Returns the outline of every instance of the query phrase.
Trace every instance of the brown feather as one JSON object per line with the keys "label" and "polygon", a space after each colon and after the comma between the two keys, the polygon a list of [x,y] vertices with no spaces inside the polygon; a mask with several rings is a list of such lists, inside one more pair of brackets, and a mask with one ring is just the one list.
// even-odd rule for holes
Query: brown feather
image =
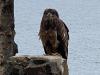
{"label": "brown feather", "polygon": [[65,24],[59,17],[58,12],[54,9],[46,9],[44,12],[40,27],[39,35],[41,40],[46,54],[52,55],[53,54],[58,54],[62,56],[63,58],[67,59],[68,55],[68,44],[69,36],[68,32],[69,32],[68,28]]}

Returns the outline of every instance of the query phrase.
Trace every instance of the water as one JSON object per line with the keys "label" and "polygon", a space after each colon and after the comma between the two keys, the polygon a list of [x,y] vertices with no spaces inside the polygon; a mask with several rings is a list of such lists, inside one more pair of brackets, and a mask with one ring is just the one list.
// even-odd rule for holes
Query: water
{"label": "water", "polygon": [[67,25],[70,31],[70,35],[69,54],[68,60],[69,68],[70,75],[100,75],[100,0],[28,0],[15,0],[15,27],[16,33],[15,40],[18,45],[19,53],[16,55],[40,55],[44,54],[43,48],[40,40],[39,39],[38,34],[40,26],[40,24],[44,9],[47,8],[54,8],[58,10],[60,17]]}

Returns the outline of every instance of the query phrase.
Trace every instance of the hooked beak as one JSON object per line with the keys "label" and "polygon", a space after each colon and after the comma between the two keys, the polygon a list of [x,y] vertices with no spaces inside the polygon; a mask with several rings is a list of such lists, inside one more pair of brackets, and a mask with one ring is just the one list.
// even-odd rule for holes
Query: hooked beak
{"label": "hooked beak", "polygon": [[47,16],[50,20],[52,18],[52,14],[50,13],[48,13]]}

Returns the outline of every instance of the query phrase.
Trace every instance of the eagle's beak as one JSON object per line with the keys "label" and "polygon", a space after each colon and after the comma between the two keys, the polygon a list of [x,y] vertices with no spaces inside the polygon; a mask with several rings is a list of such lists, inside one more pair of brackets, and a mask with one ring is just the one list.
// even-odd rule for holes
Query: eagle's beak
{"label": "eagle's beak", "polygon": [[49,21],[52,21],[52,15],[53,14],[49,13],[47,15]]}
{"label": "eagle's beak", "polygon": [[50,13],[48,13],[47,16],[52,16],[52,14]]}
{"label": "eagle's beak", "polygon": [[52,17],[52,15],[53,14],[49,13],[47,15],[48,18]]}

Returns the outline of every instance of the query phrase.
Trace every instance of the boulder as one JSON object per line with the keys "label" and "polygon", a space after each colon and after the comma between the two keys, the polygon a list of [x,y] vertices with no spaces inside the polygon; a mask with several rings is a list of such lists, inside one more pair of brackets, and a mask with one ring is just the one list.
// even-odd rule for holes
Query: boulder
{"label": "boulder", "polygon": [[8,62],[9,67],[8,70],[10,67],[10,75],[70,75],[68,74],[68,70],[67,61],[66,60],[59,56],[13,56],[13,58],[12,56]]}

